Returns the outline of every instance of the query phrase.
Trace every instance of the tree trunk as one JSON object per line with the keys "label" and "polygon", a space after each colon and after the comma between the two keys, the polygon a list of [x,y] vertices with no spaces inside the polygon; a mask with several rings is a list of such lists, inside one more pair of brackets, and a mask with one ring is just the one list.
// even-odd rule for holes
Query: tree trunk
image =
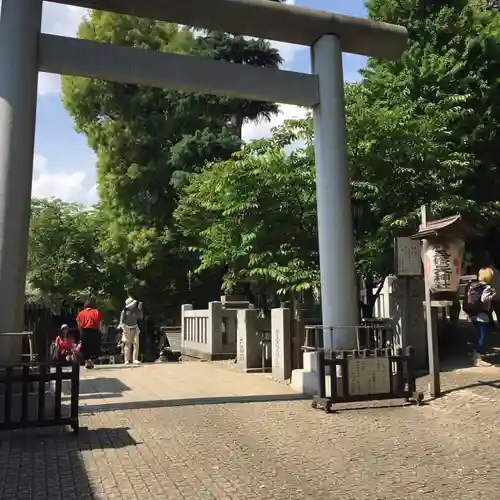
{"label": "tree trunk", "polygon": [[235,134],[241,141],[242,137],[242,129],[244,121],[244,117],[241,115],[233,115],[231,119],[231,124],[233,128]]}
{"label": "tree trunk", "polygon": [[382,278],[375,293],[373,290],[375,286],[373,276],[369,275],[364,278],[366,296],[365,301],[361,303],[362,313],[362,318],[372,318],[374,314],[374,307],[377,300],[382,290],[385,281],[385,277]]}
{"label": "tree trunk", "polygon": [[293,292],[291,294],[291,345],[291,351],[292,369],[298,369],[302,368],[302,353],[301,348],[304,343],[304,330],[301,298],[299,293]]}

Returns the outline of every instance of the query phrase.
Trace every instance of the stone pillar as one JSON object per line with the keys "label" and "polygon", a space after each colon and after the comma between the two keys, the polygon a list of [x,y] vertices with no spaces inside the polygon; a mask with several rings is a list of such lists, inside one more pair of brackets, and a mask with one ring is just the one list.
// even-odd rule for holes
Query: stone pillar
{"label": "stone pillar", "polygon": [[258,310],[237,310],[237,365],[239,370],[246,371],[256,369],[260,369],[262,364],[262,352],[260,343],[261,339],[257,334],[257,318]]}
{"label": "stone pillar", "polygon": [[190,304],[183,304],[181,307],[181,335],[182,345],[184,349],[185,345],[189,340],[187,337],[186,325],[185,316],[185,312],[193,310],[193,306]]}
{"label": "stone pillar", "polygon": [[[356,326],[358,322],[358,303],[355,274],[354,251],[354,240],[347,151],[347,143],[341,45],[339,38],[334,35],[325,35],[312,46],[312,72],[319,77],[319,85],[320,103],[313,109],[315,136],[318,229],[321,283],[322,323],[326,327]],[[348,349],[357,348],[356,328],[336,328],[336,334],[332,340],[329,335],[325,335],[324,344],[325,349]]]}
{"label": "stone pillar", "polygon": [[[425,293],[423,280],[419,277],[398,278],[394,276],[387,276],[374,308],[374,318],[384,318],[392,322],[395,330],[395,336],[393,340],[395,346],[404,348],[411,345],[414,349],[416,368],[426,367],[427,359],[427,341],[425,324]],[[405,280],[408,280],[408,285],[405,285]]]}
{"label": "stone pillar", "polygon": [[[19,332],[23,331],[23,313],[25,298],[25,285],[33,162],[38,78],[38,39],[41,25],[42,9],[42,0],[3,0],[1,9],[0,26],[0,283],[0,333]],[[0,339],[0,352],[4,349]],[[10,345],[11,353],[17,350]]]}
{"label": "stone pillar", "polygon": [[290,326],[291,314],[290,309],[279,308],[271,310],[271,343],[272,369],[273,377],[279,380],[288,380],[291,376],[291,330]]}
{"label": "stone pillar", "polygon": [[221,355],[223,351],[222,342],[222,306],[221,302],[210,302],[208,305],[208,311],[209,311],[207,339],[210,350],[210,355],[216,359],[218,355]]}
{"label": "stone pillar", "polygon": [[22,336],[16,335],[8,335],[2,336],[0,333],[0,365],[9,364],[13,362],[17,362],[22,360]]}

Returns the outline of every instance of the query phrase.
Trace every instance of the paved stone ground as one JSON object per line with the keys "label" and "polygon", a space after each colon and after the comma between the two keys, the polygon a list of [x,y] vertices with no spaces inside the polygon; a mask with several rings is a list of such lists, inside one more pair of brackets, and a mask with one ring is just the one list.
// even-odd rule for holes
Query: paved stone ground
{"label": "paved stone ground", "polygon": [[500,498],[499,439],[500,368],[468,369],[443,375],[445,390],[452,390],[442,399],[421,407],[374,408],[345,411],[330,415],[311,409],[308,401],[295,400],[289,388],[266,379],[265,374],[245,375],[207,364],[189,363],[182,365],[159,365],[129,369],[98,369],[83,376],[83,428],[77,437],[63,430],[0,435],[0,500],[89,499],[250,500],[285,500],[309,498],[337,498],[363,500],[422,499],[450,499],[471,500]]}

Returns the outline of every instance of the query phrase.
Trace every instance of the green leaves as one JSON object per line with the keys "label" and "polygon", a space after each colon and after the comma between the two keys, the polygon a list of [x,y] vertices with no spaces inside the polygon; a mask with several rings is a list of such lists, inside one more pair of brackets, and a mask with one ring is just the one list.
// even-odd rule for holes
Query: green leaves
{"label": "green leaves", "polygon": [[274,130],[272,138],[258,141],[244,147],[229,160],[212,164],[199,173],[192,175],[175,213],[180,228],[191,243],[190,249],[200,255],[199,272],[216,267],[227,266],[224,282],[225,290],[232,290],[237,282],[246,282],[259,286],[282,290],[302,290],[310,287],[317,281],[317,249],[315,203],[315,178],[311,147],[307,146],[285,153],[284,147],[291,146],[299,139],[310,140],[310,127],[307,120],[289,122]]}
{"label": "green leaves", "polygon": [[358,264],[365,274],[369,268],[378,275],[391,270],[393,236],[415,232],[418,222],[418,209],[421,204],[427,204],[434,218],[460,212],[470,215],[479,225],[486,220],[492,224],[500,219],[497,200],[500,187],[497,162],[500,144],[496,137],[499,123],[498,74],[500,59],[500,15],[487,11],[483,2],[454,1],[430,2],[419,0],[369,0],[367,4],[370,18],[405,25],[410,33],[409,49],[401,60],[393,62],[370,60],[362,83],[349,89],[351,100],[348,111],[350,153],[354,194],[367,202],[374,230],[366,231],[358,248]]}
{"label": "green leaves", "polygon": [[[228,160],[241,146],[241,128],[246,119],[268,118],[278,110],[275,105],[178,92],[168,90],[69,77],[63,77],[63,103],[75,121],[76,130],[85,134],[90,145],[97,154],[98,183],[100,198],[99,209],[103,224],[99,244],[111,277],[105,290],[119,302],[129,293],[140,296],[148,306],[149,314],[157,317],[177,315],[181,304],[190,301],[188,275],[194,257],[184,251],[185,243],[173,220],[179,193],[191,173],[201,171],[207,162]],[[133,17],[93,11],[80,27],[79,38],[190,55],[202,55],[244,64],[275,67],[282,61],[279,55],[267,42],[230,36],[223,33],[197,33],[185,27]]]}
{"label": "green leaves", "polygon": [[47,300],[56,308],[60,307],[62,302],[83,299],[91,293],[101,293],[105,280],[102,257],[97,250],[99,235],[99,228],[97,216],[93,210],[86,210],[80,206],[55,199],[51,200],[33,200],[30,229],[28,267],[27,279],[31,290],[38,290],[40,296]]}
{"label": "green leaves", "polygon": [[[497,165],[500,154],[498,137],[500,106],[498,75],[500,70],[500,23],[498,14],[489,11],[479,2],[430,2],[418,0],[372,0],[367,3],[372,19],[402,24],[408,27],[411,37],[409,50],[400,61],[370,61],[361,83],[346,85],[346,108],[352,197],[362,210],[357,225],[356,261],[360,275],[380,279],[392,271],[394,237],[411,234],[418,229],[420,205],[427,204],[434,218],[461,212],[473,217],[479,224],[483,219],[500,220],[498,197],[500,178]],[[272,139],[255,142],[226,162],[219,162],[210,169],[192,177],[176,214],[185,234],[191,238],[190,247],[200,254],[200,271],[218,266],[227,266],[226,285],[230,289],[236,279],[284,290],[298,289],[318,282],[314,192],[314,159],[311,143],[312,137],[311,120],[296,124],[290,123],[273,131]],[[284,152],[296,140],[302,140],[305,146],[288,155]]]}
{"label": "green leaves", "polygon": [[[127,292],[140,295],[160,315],[184,301],[194,280],[189,277],[192,268],[215,284],[219,270],[224,270],[224,287],[229,291],[241,282],[280,293],[305,290],[318,284],[318,274],[313,137],[311,119],[287,122],[273,131],[272,137],[242,146],[241,129],[246,120],[270,118],[277,109],[275,105],[65,77],[63,82],[64,104],[74,118],[76,130],[84,133],[97,154],[101,225],[98,250],[106,261],[106,292],[117,297]],[[346,108],[352,197],[362,211],[357,224],[356,262],[361,276],[382,277],[392,270],[394,236],[410,234],[417,229],[420,205],[426,203],[435,218],[463,211],[477,219],[500,220],[500,176],[498,172],[500,116],[500,15],[481,1],[368,0],[370,18],[406,25],[410,34],[409,51],[398,61],[370,60],[362,82],[346,86]],[[196,36],[189,29],[131,17],[95,12],[80,27],[81,38],[211,57],[243,64],[276,67],[282,62],[278,53],[265,42],[209,31]],[[58,262],[73,262],[65,255]]]}

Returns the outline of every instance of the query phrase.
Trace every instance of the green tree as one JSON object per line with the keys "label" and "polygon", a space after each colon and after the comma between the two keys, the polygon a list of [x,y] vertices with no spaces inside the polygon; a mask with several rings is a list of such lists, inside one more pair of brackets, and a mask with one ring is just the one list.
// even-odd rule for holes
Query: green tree
{"label": "green tree", "polygon": [[[236,36],[221,32],[209,31],[196,39],[197,45],[197,50],[200,54],[213,59],[226,61],[234,63],[277,69],[283,61],[277,49],[271,47],[269,42],[259,39],[248,39],[242,36]],[[229,118],[228,125],[237,137],[241,138],[243,124],[248,121],[259,120],[270,120],[272,116],[278,113],[278,105],[271,103],[228,98],[218,98],[218,106]]]}
{"label": "green tree", "polygon": [[[346,106],[352,196],[364,210],[360,221],[356,254],[359,273],[366,279],[368,288],[393,270],[393,241],[395,236],[412,234],[418,228],[420,206],[426,203],[434,216],[443,216],[458,212],[472,214],[479,220],[485,217],[492,219],[499,217],[497,197],[499,179],[495,162],[500,142],[496,139],[498,127],[499,15],[487,10],[485,2],[434,2],[411,0],[372,0],[367,3],[372,18],[406,25],[410,32],[410,49],[399,61],[370,61],[364,82],[346,87]],[[260,194],[267,182],[257,186],[244,167],[260,172],[255,165],[257,161],[272,165],[270,182],[278,178],[277,171],[286,172],[286,158],[279,143],[279,130],[264,149],[281,152],[283,158],[273,165],[272,158],[251,149],[203,175],[194,177],[185,195],[179,220],[188,228],[197,217],[210,223],[197,229],[201,237],[196,248],[202,256],[201,269],[226,262],[234,263],[240,279],[263,279],[253,269],[253,262],[264,262],[270,270],[280,259],[280,239],[267,242],[259,247],[262,230],[257,221],[272,233],[279,234],[279,226],[266,222],[273,219],[276,209],[265,205]],[[276,180],[273,202],[285,210],[290,199]],[[316,260],[301,259],[301,271],[307,273],[317,273]],[[314,160],[310,147],[302,151],[301,161],[306,161],[312,173]],[[300,221],[290,212],[287,216],[292,226],[300,233]],[[238,215],[232,220],[232,212],[222,210],[226,205]],[[190,206],[203,208],[186,215]],[[251,210],[244,204],[256,199]],[[272,249],[265,261],[264,256],[267,246]],[[375,297],[370,297],[368,307],[370,311]],[[227,173],[234,170],[239,173],[234,178]],[[247,244],[243,237],[256,239]],[[222,185],[221,193],[212,187]],[[286,285],[293,287],[295,282],[291,279]],[[314,245],[304,245],[309,251]]]}
{"label": "green tree", "polygon": [[70,302],[83,299],[91,293],[101,293],[105,284],[105,276],[102,257],[97,250],[99,236],[96,215],[93,210],[86,210],[81,206],[54,199],[50,200],[32,200],[27,280],[29,285],[28,289],[37,291],[39,296],[50,302],[53,307],[59,308],[64,300]]}
{"label": "green tree", "polygon": [[409,48],[401,59],[394,61],[370,60],[354,101],[358,103],[356,112],[348,112],[348,117],[358,122],[366,117],[366,124],[378,123],[374,130],[365,134],[366,126],[354,125],[351,130],[350,146],[361,144],[361,156],[351,151],[353,178],[358,197],[368,200],[371,226],[376,228],[358,247],[358,262],[365,276],[382,276],[392,268],[392,242],[394,236],[411,233],[416,230],[419,218],[418,209],[421,204],[427,204],[434,218],[460,212],[468,214],[480,224],[499,222],[500,210],[497,200],[500,181],[496,158],[499,153],[498,129],[500,117],[500,106],[498,77],[500,69],[500,16],[486,1],[448,0],[439,2],[424,0],[368,0],[367,5],[371,19],[404,25],[410,33]]}
{"label": "green tree", "polygon": [[[225,286],[231,289],[237,280],[249,282],[256,286],[287,291],[306,289],[318,283],[318,274],[313,137],[311,119],[288,123],[274,130],[270,139],[255,142],[234,155],[231,160],[218,163],[198,174],[194,174],[181,200],[176,216],[185,234],[190,237],[191,249],[199,253],[201,260],[198,272],[227,264]],[[356,260],[359,274],[366,280],[369,289],[393,270],[393,241],[396,236],[410,233],[417,228],[420,205],[428,199],[436,200],[433,206],[450,213],[474,207],[475,203],[464,196],[465,181],[473,163],[467,155],[455,151],[446,127],[451,117],[440,109],[429,107],[425,121],[415,114],[415,104],[409,102],[388,108],[385,104],[369,103],[370,96],[363,83],[346,86],[346,109],[352,198],[364,209],[357,228]],[[298,140],[304,141],[304,146],[291,152],[289,147]],[[371,311],[376,297],[368,295],[367,311]],[[457,112],[452,108],[447,113]]]}
{"label": "green tree", "polygon": [[[500,141],[498,136],[500,128],[500,14],[487,8],[487,2],[482,0],[450,0],[438,2],[423,0],[369,0],[367,4],[370,18],[401,24],[407,27],[410,36],[409,49],[401,60],[391,62],[370,60],[363,84],[367,91],[369,106],[374,103],[389,109],[395,106],[410,106],[415,116],[426,121],[429,115],[439,118],[447,134],[447,140],[454,151],[468,157],[471,166],[456,194],[463,200],[465,209],[478,219],[498,220],[500,214],[497,200],[500,187],[500,173],[497,160],[500,153]],[[426,199],[434,216],[448,215],[450,209],[460,208],[449,204],[441,197],[434,197],[434,193],[429,193]]]}
{"label": "green tree", "polygon": [[449,123],[453,114],[461,111],[452,107],[444,110],[436,106],[428,106],[424,120],[417,112],[417,104],[411,101],[396,102],[391,107],[382,102],[372,100],[363,82],[348,86],[346,90],[348,145],[352,196],[362,210],[359,223],[356,250],[356,262],[359,276],[364,279],[367,296],[364,314],[370,317],[377,295],[371,293],[377,283],[381,286],[385,277],[392,272],[394,259],[393,247],[394,237],[407,236],[416,232],[420,217],[420,206],[426,202],[436,215],[475,211],[478,207],[474,201],[467,198],[467,178],[474,166],[473,158],[463,152],[457,151],[450,139]]}
{"label": "green tree", "polygon": [[[178,223],[191,245],[191,250],[200,256],[200,263],[197,272],[225,266],[224,287],[227,291],[232,291],[238,282],[250,283],[256,290],[276,291],[281,294],[308,289],[318,282],[318,263],[315,198],[315,178],[310,139],[310,121],[289,121],[273,131],[272,138],[257,141],[245,146],[228,160],[211,164],[200,172],[192,175],[175,213]],[[290,152],[288,148],[299,140],[306,140],[305,146]]]}
{"label": "green tree", "polygon": [[[74,119],[76,130],[85,134],[91,147],[96,151],[98,158],[98,182],[101,210],[105,227],[101,244],[112,274],[116,277],[114,294],[123,298],[126,292],[139,296],[149,305],[149,310],[157,317],[168,311],[176,313],[188,294],[187,276],[191,258],[180,251],[180,236],[173,225],[172,214],[176,206],[179,189],[188,173],[202,169],[206,161],[225,160],[241,147],[241,129],[234,126],[235,116],[242,123],[248,118],[267,116],[274,110],[263,104],[260,109],[244,101],[239,104],[234,100],[96,80],[65,77],[63,81],[64,105]],[[80,38],[163,51],[210,56],[233,60],[221,47],[205,37],[196,38],[192,30],[165,23],[93,11],[78,29]],[[250,53],[242,48],[245,63],[251,64]],[[274,59],[276,54],[269,48]]]}
{"label": "green tree", "polygon": [[363,82],[346,87],[348,142],[352,196],[362,207],[357,250],[357,262],[361,275],[382,278],[393,270],[393,241],[396,236],[408,235],[417,230],[421,204],[429,203],[434,213],[445,214],[474,210],[478,205],[467,197],[467,178],[474,166],[472,157],[462,152],[457,152],[449,138],[450,132],[447,127],[451,115],[457,112],[454,108],[444,111],[438,107],[429,106],[424,120],[416,111],[417,106],[414,102],[395,103],[390,107],[383,102],[373,101]]}

